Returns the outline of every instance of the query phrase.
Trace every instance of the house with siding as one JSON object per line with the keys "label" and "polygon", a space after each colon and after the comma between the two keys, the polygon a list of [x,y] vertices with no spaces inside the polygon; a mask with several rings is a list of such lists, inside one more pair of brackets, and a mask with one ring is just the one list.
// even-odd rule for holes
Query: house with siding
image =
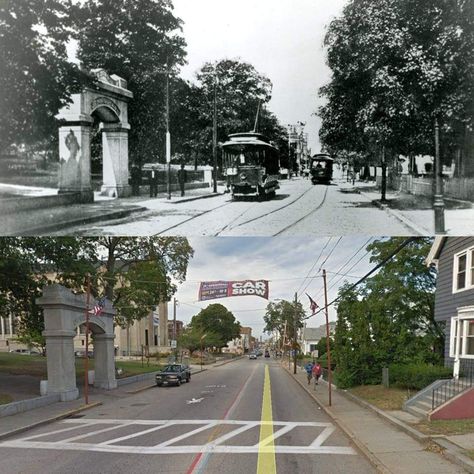
{"label": "house with siding", "polygon": [[474,370],[474,237],[444,237],[438,236],[435,240],[427,259],[427,264],[436,266],[438,273],[435,301],[435,319],[445,323],[445,365],[453,367],[453,375],[456,379],[461,372],[465,374],[471,374]]}
{"label": "house with siding", "polygon": [[437,380],[417,393],[404,403],[404,409],[418,416],[425,416],[432,420],[463,419],[474,419],[474,237],[445,237],[437,236],[426,260],[427,265],[436,266],[438,274],[435,297],[435,320],[444,324],[445,340],[445,350],[444,357],[445,365],[453,368],[453,378]]}

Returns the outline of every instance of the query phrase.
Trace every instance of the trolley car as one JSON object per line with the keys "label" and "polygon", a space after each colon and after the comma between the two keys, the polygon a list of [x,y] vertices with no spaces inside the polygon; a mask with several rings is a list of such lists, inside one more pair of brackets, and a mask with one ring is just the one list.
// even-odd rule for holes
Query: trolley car
{"label": "trolley car", "polygon": [[253,132],[237,133],[229,135],[229,140],[223,144],[223,162],[228,185],[234,198],[244,196],[273,197],[279,186],[279,152],[263,134]]}
{"label": "trolley car", "polygon": [[333,165],[334,159],[326,154],[316,154],[311,158],[310,163],[310,170],[311,180],[313,184],[322,183],[328,184],[331,182],[333,174]]}

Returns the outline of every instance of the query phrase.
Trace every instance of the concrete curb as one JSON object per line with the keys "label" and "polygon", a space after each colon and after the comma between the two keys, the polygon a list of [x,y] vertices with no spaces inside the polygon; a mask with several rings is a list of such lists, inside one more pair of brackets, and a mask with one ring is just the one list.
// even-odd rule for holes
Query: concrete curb
{"label": "concrete curb", "polygon": [[362,442],[360,442],[354,434],[342,421],[338,419],[336,415],[319,400],[317,396],[307,389],[308,388],[285,367],[284,368],[287,374],[301,386],[304,390],[321,408],[348,437],[357,448],[380,473],[385,474],[393,474]]}
{"label": "concrete curb", "polygon": [[0,434],[0,440],[17,435],[35,428],[72,416],[86,410],[102,405],[102,402],[94,402],[87,405],[84,405],[76,409],[70,410],[41,421],[33,423],[29,425]]}
{"label": "concrete curb", "polygon": [[363,407],[371,410],[377,414],[378,416],[394,425],[399,429],[412,437],[418,441],[427,444],[431,442],[436,444],[443,449],[443,455],[450,461],[460,466],[467,471],[474,474],[474,461],[470,459],[462,453],[462,449],[450,441],[443,435],[425,435],[402,421],[397,419],[375,406],[346,391],[338,391],[340,393]]}
{"label": "concrete curb", "polygon": [[374,200],[370,195],[364,192],[360,192],[360,196],[361,195],[370,200],[372,204],[396,218],[410,230],[416,234],[416,235],[423,236],[429,235],[431,233],[429,231],[415,224],[406,217],[401,213],[395,210],[390,208],[388,205],[383,203],[378,200]]}
{"label": "concrete curb", "polygon": [[190,202],[202,199],[207,199],[224,195],[221,193],[214,193],[212,194],[186,198],[169,202],[172,204],[179,204],[183,203]]}
{"label": "concrete curb", "polygon": [[74,218],[66,222],[62,222],[40,226],[28,229],[22,229],[20,233],[13,232],[12,235],[28,235],[37,234],[41,235],[50,231],[56,231],[67,228],[99,222],[124,218],[129,216],[132,214],[149,210],[147,208],[140,206],[135,206],[128,209],[124,209],[107,213],[101,213],[93,216],[77,218]]}

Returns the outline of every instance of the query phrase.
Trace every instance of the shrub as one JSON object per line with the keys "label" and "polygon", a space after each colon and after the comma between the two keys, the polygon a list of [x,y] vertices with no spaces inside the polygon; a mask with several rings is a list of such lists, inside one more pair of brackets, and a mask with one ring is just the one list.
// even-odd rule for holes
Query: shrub
{"label": "shrub", "polygon": [[420,390],[429,385],[433,382],[441,378],[449,378],[452,374],[452,369],[442,366],[438,366],[427,364],[420,364],[394,364],[389,367],[389,376],[390,384],[403,388]]}

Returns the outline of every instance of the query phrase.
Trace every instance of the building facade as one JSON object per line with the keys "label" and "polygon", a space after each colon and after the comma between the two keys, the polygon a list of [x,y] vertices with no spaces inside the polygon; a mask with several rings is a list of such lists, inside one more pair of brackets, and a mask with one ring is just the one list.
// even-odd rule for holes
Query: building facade
{"label": "building facade", "polygon": [[461,372],[465,374],[474,372],[474,237],[436,237],[433,245],[426,261],[427,265],[435,265],[438,273],[435,297],[435,320],[444,323],[445,341],[445,366],[453,366],[453,376],[458,377]]}

